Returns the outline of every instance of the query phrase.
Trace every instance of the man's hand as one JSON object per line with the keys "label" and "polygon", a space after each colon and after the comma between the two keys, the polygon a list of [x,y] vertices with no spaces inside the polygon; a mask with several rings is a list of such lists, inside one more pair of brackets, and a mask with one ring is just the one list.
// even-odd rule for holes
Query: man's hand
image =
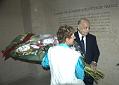
{"label": "man's hand", "polygon": [[90,64],[92,69],[95,71],[97,67],[97,63],[94,61],[93,60],[91,64]]}

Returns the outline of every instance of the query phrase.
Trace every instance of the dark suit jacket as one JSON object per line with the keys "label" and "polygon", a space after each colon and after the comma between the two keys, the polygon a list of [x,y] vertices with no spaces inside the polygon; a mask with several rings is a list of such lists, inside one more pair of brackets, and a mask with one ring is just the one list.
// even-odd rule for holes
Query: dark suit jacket
{"label": "dark suit jacket", "polygon": [[[99,49],[97,43],[96,36],[92,35],[93,34],[88,34],[86,37],[86,49],[85,58],[87,63],[90,64],[91,64],[92,61],[98,62],[98,59],[100,54]],[[76,38],[75,40],[80,46],[81,44],[78,32],[74,32],[76,33],[74,34]]]}

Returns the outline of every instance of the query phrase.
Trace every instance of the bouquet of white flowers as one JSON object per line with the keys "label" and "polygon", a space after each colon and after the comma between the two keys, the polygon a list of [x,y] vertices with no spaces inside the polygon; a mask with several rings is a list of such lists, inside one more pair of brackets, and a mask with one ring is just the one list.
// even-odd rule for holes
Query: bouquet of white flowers
{"label": "bouquet of white flowers", "polygon": [[41,35],[36,35],[31,33],[27,33],[25,34],[19,35],[7,46],[5,50],[2,51],[3,55],[4,58],[5,56],[5,60],[11,57],[12,58],[16,60],[17,60],[33,63],[41,63],[42,59],[49,47],[56,45],[58,43],[57,40],[56,36],[54,35],[49,34]]}

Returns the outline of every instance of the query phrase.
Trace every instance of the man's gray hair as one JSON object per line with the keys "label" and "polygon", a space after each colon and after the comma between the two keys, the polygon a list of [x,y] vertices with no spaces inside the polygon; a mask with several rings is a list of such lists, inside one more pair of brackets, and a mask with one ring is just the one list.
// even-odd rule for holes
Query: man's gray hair
{"label": "man's gray hair", "polygon": [[90,23],[90,21],[86,18],[81,18],[78,22],[78,26],[80,24],[82,20],[84,20]]}

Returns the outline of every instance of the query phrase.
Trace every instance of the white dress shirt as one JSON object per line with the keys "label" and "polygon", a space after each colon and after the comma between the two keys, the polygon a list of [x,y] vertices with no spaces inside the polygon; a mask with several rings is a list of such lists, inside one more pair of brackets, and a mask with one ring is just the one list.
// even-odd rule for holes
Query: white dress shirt
{"label": "white dress shirt", "polygon": [[[85,53],[86,51],[86,37],[85,35],[83,39],[84,41]],[[82,37],[81,33],[78,31],[79,37],[81,42]]]}

